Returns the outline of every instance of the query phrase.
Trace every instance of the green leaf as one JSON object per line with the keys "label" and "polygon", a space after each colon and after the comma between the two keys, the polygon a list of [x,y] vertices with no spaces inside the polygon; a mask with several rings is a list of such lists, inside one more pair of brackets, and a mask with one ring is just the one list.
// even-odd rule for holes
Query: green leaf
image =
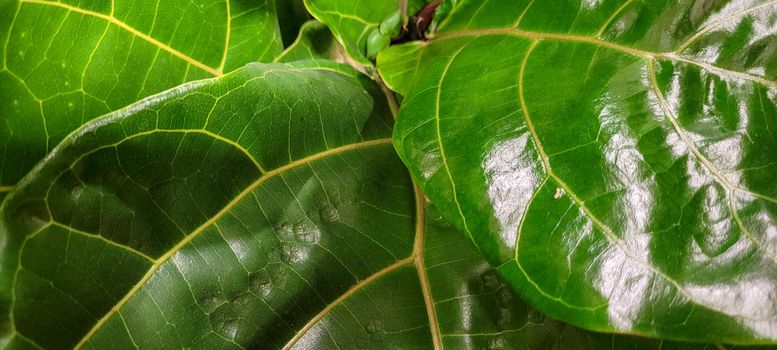
{"label": "green leaf", "polygon": [[[433,205],[427,203],[422,244],[424,248],[423,260],[428,280],[443,348],[448,349],[557,349],[561,350],[620,349],[686,350],[701,349],[751,349],[748,347],[696,344],[659,340],[627,335],[599,333],[583,330],[549,318],[529,306],[517,296],[507,282],[485,261],[466,235],[450,225]],[[751,347],[763,350],[776,347]]]}
{"label": "green leaf", "polygon": [[23,180],[2,207],[0,280],[4,329],[6,348],[194,348],[429,348],[657,349],[704,349],[709,347],[582,331],[548,319],[525,305],[480,255],[466,236],[453,230],[413,187],[410,178],[391,147],[387,105],[375,84],[342,67],[317,63],[253,64],[217,79],[189,83],[147,99],[87,124],[61,143],[51,155]]}
{"label": "green leaf", "polygon": [[87,121],[125,106],[140,99],[188,81],[221,75],[252,61],[271,61],[282,49],[273,0],[242,1],[226,0],[209,0],[186,2],[153,0],[135,1],[97,1],[61,2],[38,0],[0,1],[0,102],[0,183],[0,193],[6,192],[64,137]]}
{"label": "green leaf", "polygon": [[106,342],[143,342],[144,347],[177,346],[226,347],[236,341],[244,345],[273,338],[303,326],[298,316],[312,317],[311,310],[334,300],[346,287],[387,267],[412,249],[413,220],[397,220],[406,209],[412,211],[413,201],[407,174],[390,146],[390,117],[383,94],[371,81],[339,66],[325,68],[283,64],[269,65],[252,64],[221,78],[189,83],[147,99],[92,122],[66,139],[46,160],[33,170],[6,200],[2,215],[2,291],[19,342],[32,341],[48,349],[90,344],[102,349]]}
{"label": "green leaf", "polygon": [[322,23],[316,20],[312,20],[305,23],[300,29],[297,39],[280,54],[275,60],[277,62],[292,62],[304,60],[330,60],[343,61],[344,54],[343,49],[334,38],[330,30]]}
{"label": "green leaf", "polygon": [[530,304],[549,315],[592,330],[633,333],[684,340],[752,344],[777,342],[777,135],[777,26],[775,1],[473,1],[458,1],[431,40],[389,48],[378,57],[378,69],[389,86],[404,97],[394,136],[397,150],[422,188],[447,217],[470,235],[478,247]]}
{"label": "green leaf", "polygon": [[310,18],[310,16],[307,12],[304,5],[303,0],[275,0],[275,5],[276,7],[280,32],[283,42],[284,48],[292,44],[301,28]]}
{"label": "green leaf", "polygon": [[380,30],[381,23],[385,20],[391,21],[393,16],[400,7],[401,2],[407,5],[407,13],[414,13],[423,6],[426,0],[405,0],[401,1],[385,0],[375,1],[311,0],[304,0],[307,9],[315,18],[327,25],[338,40],[344,47],[349,56],[357,62],[366,66],[372,66],[372,62],[367,55],[368,39],[373,32]]}

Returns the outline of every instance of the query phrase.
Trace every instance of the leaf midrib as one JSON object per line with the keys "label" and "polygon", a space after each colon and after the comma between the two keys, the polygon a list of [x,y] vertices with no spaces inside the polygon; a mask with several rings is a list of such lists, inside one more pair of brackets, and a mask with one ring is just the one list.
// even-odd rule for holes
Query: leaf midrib
{"label": "leaf midrib", "polygon": [[535,41],[547,40],[589,44],[596,46],[603,47],[626,53],[635,56],[647,59],[666,59],[683,62],[689,64],[695,65],[705,70],[722,75],[726,75],[758,83],[773,88],[777,88],[777,82],[769,80],[763,77],[718,67],[709,63],[701,62],[682,56],[677,52],[651,52],[622,45],[603,40],[590,36],[529,31],[516,28],[495,28],[493,29],[477,29],[454,31],[441,33],[431,36],[429,41],[421,43],[420,45],[428,45],[433,42],[455,38],[466,37],[497,36],[503,35],[514,36]]}
{"label": "leaf midrib", "polygon": [[[199,68],[216,77],[223,75],[222,69],[225,61],[229,43],[225,44],[224,54],[222,58],[221,66],[217,68],[211,67],[187,55],[168,45],[161,42],[147,34],[140,31],[111,15],[107,15],[63,3],[43,0],[20,0],[20,6],[24,4],[35,4],[56,7],[64,9],[68,11],[82,14],[102,19],[125,30],[133,35],[142,39]],[[227,40],[229,40],[229,23],[230,19],[228,17]]]}
{"label": "leaf midrib", "polygon": [[231,14],[231,7],[230,0],[225,0],[226,10],[226,29],[224,49],[220,63],[217,69],[218,72],[223,73],[224,68],[226,63],[230,44],[231,38],[231,23],[232,19]]}

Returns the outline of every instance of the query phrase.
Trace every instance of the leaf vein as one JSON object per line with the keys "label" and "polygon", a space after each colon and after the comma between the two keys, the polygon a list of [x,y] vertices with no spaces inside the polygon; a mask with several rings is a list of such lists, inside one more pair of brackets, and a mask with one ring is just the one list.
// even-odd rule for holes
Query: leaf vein
{"label": "leaf vein", "polygon": [[[591,221],[597,227],[598,227],[611,242],[619,247],[628,258],[643,266],[654,274],[660,277],[673,285],[675,289],[687,299],[692,301],[696,301],[679,283],[652,265],[633,256],[618,236],[594,214],[560,177],[555,174],[550,165],[549,160],[540,142],[539,138],[531,120],[525,100],[524,91],[524,82],[523,75],[529,55],[537,43],[536,41],[528,51],[521,68],[519,80],[519,97],[524,113],[525,121],[530,132],[534,143],[538,151],[547,175],[557,183],[580,209]],[[526,275],[517,259],[514,260],[525,275]]]}
{"label": "leaf vein", "polygon": [[74,6],[63,3],[39,0],[21,0],[20,3],[34,4],[57,7],[73,12],[95,17],[105,20],[148,42],[153,45],[157,46],[177,57],[215,76],[221,76],[222,72],[218,69],[209,66],[165,44],[119,20],[114,17],[96,12],[79,8]]}
{"label": "leaf vein", "polygon": [[[550,33],[527,31],[515,28],[496,28],[494,29],[464,30],[444,33],[439,34],[431,38],[430,42],[454,38],[465,37],[496,36],[503,35],[519,37],[536,41],[543,40],[551,40],[567,42],[585,43],[608,48],[635,56],[650,59],[662,58],[679,61],[695,65],[719,75],[724,75],[746,80],[765,85],[773,88],[777,88],[777,81],[772,81],[765,78],[746,73],[729,70],[706,63],[697,61],[683,57],[671,52],[659,53],[646,51],[629,47],[592,37],[579,35]],[[422,45],[428,45],[427,42]]]}
{"label": "leaf vein", "polygon": [[740,188],[729,181],[701,152],[689,138],[680,125],[662,93],[658,85],[654,64],[652,60],[648,62],[648,70],[653,91],[656,96],[663,111],[682,141],[689,149],[695,157],[710,173],[717,181],[726,188],[727,202],[734,220],[748,239],[758,246],[762,251],[774,261],[777,262],[777,256],[768,251],[767,247],[754,236],[744,225],[738,213],[734,200],[734,196],[735,192],[740,191],[746,193],[751,193],[751,192]]}
{"label": "leaf vein", "polygon": [[331,149],[300,159],[291,162],[285,165],[264,173],[255,181],[240,193],[221,210],[160,257],[156,261],[147,272],[119,302],[94,325],[75,347],[77,349],[81,348],[110,318],[116,311],[120,309],[136,294],[164,263],[171,259],[180,249],[191,241],[226,214],[244,198],[269,179],[302,165],[308,164],[314,161],[334,155],[353,150],[381,145],[386,145],[391,143],[391,139],[378,139],[374,140],[351,144]]}

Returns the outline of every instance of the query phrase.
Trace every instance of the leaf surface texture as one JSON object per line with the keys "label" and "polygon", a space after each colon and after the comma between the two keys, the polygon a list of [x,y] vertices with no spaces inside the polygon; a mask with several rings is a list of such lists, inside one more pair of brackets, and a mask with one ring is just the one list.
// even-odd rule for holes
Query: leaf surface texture
{"label": "leaf surface texture", "polygon": [[468,1],[457,1],[430,40],[391,47],[378,57],[378,71],[391,88],[405,96],[394,133],[396,147],[418,183],[449,220],[465,231],[520,295],[545,314],[585,328],[694,341],[723,341],[735,343],[774,343],[777,339],[777,142],[777,37],[777,1]]}

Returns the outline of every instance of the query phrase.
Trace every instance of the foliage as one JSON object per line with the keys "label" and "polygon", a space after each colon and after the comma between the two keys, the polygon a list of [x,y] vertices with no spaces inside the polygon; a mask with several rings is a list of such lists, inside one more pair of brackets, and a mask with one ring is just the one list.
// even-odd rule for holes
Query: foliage
{"label": "foliage", "polygon": [[[769,80],[777,76],[777,52],[761,49],[765,44],[777,48],[774,36],[761,39],[758,27],[774,25],[775,3],[742,10],[742,2],[704,8],[676,2],[634,2],[620,10],[614,4],[566,18],[558,14],[576,11],[533,6],[524,8],[502,2],[486,2],[474,18],[464,1],[440,24],[432,40],[392,48],[382,53],[377,64],[387,84],[405,97],[394,134],[395,145],[422,188],[451,222],[464,229],[518,292],[547,314],[595,330],[633,332],[677,339],[736,342],[765,341],[777,338],[777,222],[777,139],[771,131],[777,124],[777,84]],[[651,34],[659,32],[672,32],[671,40]],[[735,18],[720,18],[737,9]]]}
{"label": "foliage", "polygon": [[400,43],[426,1],[286,0],[111,1],[0,0],[0,38],[4,39],[0,91],[0,348],[136,348],[667,349],[776,348],[777,334],[777,138],[777,1],[650,0],[554,1],[449,0],[441,3],[425,40]]}

